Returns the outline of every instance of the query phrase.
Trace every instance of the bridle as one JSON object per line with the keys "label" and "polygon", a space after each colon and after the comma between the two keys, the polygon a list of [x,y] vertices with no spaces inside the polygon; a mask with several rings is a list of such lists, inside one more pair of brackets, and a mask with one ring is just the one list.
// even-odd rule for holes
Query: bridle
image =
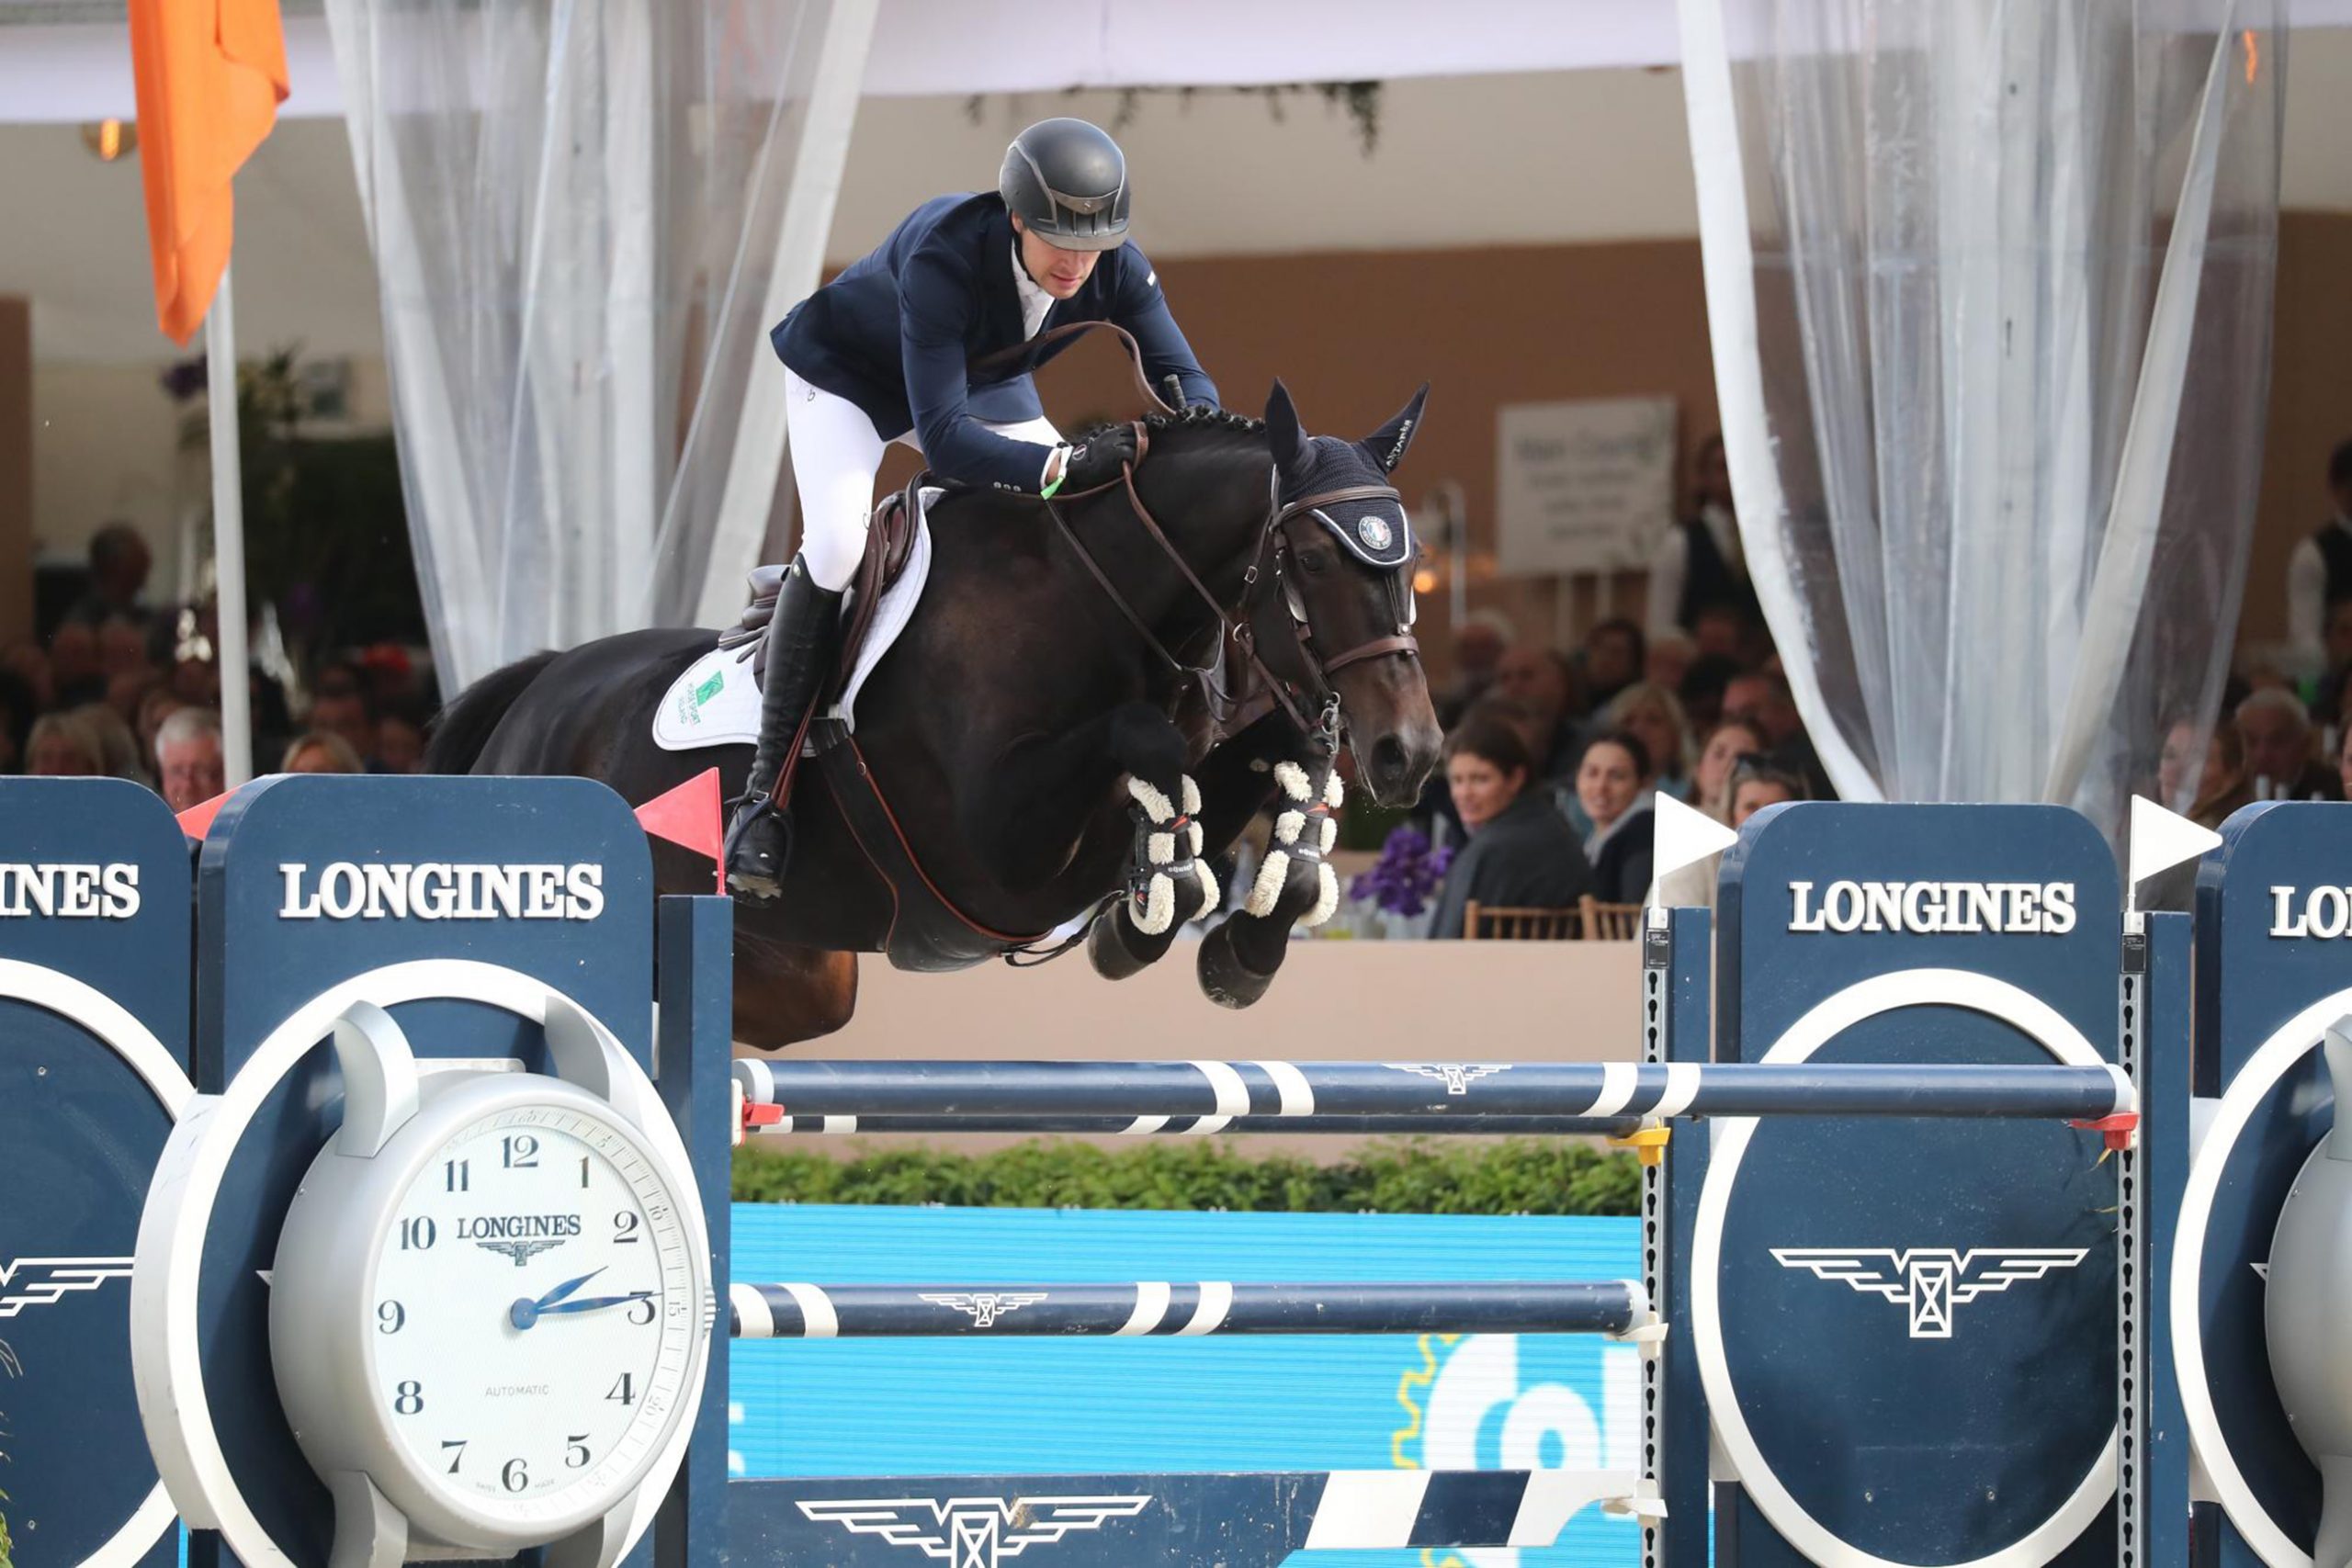
{"label": "bridle", "polygon": [[[1198,682],[1216,738],[1227,739],[1277,707],[1329,754],[1336,752],[1341,729],[1340,706],[1332,676],[1355,663],[1393,655],[1419,655],[1412,614],[1410,557],[1384,573],[1394,630],[1327,656],[1317,645],[1304,597],[1294,578],[1295,556],[1286,528],[1293,521],[1329,506],[1372,499],[1402,502],[1398,491],[1383,483],[1346,486],[1283,502],[1278,471],[1238,604],[1228,611],[1186,560],[1137,492],[1134,474],[1148,452],[1149,430],[1140,420],[1132,424],[1137,449],[1118,480],[1040,501],[1057,531],[1115,609],[1173,674]],[[1171,651],[1124,595],[1062,513],[1061,502],[1101,494],[1114,484],[1124,485],[1130,512],[1209,613],[1219,632],[1208,664],[1190,663]],[[1138,344],[1115,322],[1075,321],[1046,331],[1010,355],[992,355],[973,368],[1033,355],[1051,342],[1106,327],[1125,344],[1139,387],[1148,400],[1170,415],[1182,414],[1148,382]],[[1261,649],[1258,621],[1272,592],[1281,595],[1290,638],[1276,655],[1295,653],[1298,680],[1278,671]],[[1245,689],[1237,693],[1225,678],[1229,652],[1240,656]],[[1327,514],[1318,521],[1339,531]]]}
{"label": "bridle", "polygon": [[[1148,429],[1139,422],[1134,424],[1138,447],[1134,462],[1124,465],[1121,478],[1131,513],[1207,610],[1218,632],[1210,663],[1191,663],[1175,654],[1141,617],[1062,514],[1058,498],[1041,502],[1060,536],[1111,603],[1162,663],[1180,677],[1198,681],[1216,736],[1227,739],[1276,706],[1329,753],[1337,751],[1340,729],[1340,702],[1332,678],[1339,671],[1371,659],[1419,652],[1411,631],[1410,560],[1384,573],[1396,629],[1327,656],[1316,642],[1305,601],[1293,575],[1295,559],[1286,525],[1326,506],[1363,500],[1402,500],[1396,489],[1379,484],[1348,486],[1269,505],[1238,604],[1228,611],[1181,554],[1135,488],[1135,470],[1148,451]],[[1295,654],[1299,679],[1277,671],[1260,648],[1259,617],[1279,592],[1291,638],[1282,652]],[[1238,694],[1225,680],[1228,650],[1240,656],[1246,688]],[[1076,495],[1093,496],[1112,488],[1109,482]]]}

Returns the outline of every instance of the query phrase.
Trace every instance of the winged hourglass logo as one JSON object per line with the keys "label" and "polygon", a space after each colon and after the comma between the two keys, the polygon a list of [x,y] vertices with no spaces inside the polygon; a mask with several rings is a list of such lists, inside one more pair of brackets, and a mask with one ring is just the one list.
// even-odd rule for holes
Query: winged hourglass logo
{"label": "winged hourglass logo", "polygon": [[1785,1268],[1807,1269],[1824,1280],[1845,1282],[1858,1292],[1871,1293],[1909,1309],[1911,1338],[1951,1338],[1954,1309],[1979,1297],[2007,1292],[2013,1284],[2042,1278],[2054,1270],[2076,1267],[2087,1254],[2087,1249],[2040,1247],[1953,1249],[1948,1248],[1794,1247],[1771,1249],[1771,1256]]}
{"label": "winged hourglass logo", "polygon": [[14,1318],[28,1307],[55,1303],[68,1294],[94,1291],[111,1279],[128,1279],[132,1271],[133,1258],[25,1258],[0,1264],[0,1318]]}
{"label": "winged hourglass logo", "polygon": [[797,1506],[811,1521],[837,1523],[853,1533],[877,1535],[892,1545],[909,1547],[952,1568],[997,1568],[1005,1560],[1022,1556],[1030,1547],[1055,1544],[1070,1533],[1098,1531],[1114,1520],[1134,1517],[1152,1503],[1149,1495],[1077,1495],[1073,1496],[848,1499],[797,1502]]}

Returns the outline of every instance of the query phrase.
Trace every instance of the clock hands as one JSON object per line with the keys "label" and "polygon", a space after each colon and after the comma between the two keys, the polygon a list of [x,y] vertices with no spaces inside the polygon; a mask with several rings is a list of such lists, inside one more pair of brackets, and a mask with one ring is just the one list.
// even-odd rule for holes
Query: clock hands
{"label": "clock hands", "polygon": [[640,1291],[625,1294],[588,1298],[569,1301],[543,1309],[543,1315],[588,1312],[649,1300],[653,1292],[650,1291]]}
{"label": "clock hands", "polygon": [[558,1305],[605,1269],[601,1267],[590,1272],[560,1283],[536,1300],[517,1299],[511,1306],[508,1313],[509,1322],[518,1330],[528,1329],[544,1312],[571,1310]]}

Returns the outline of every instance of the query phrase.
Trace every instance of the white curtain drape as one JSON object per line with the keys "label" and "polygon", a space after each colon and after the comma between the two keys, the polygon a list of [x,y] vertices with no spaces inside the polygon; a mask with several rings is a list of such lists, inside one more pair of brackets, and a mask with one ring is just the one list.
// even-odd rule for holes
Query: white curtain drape
{"label": "white curtain drape", "polygon": [[1810,735],[1840,794],[1849,799],[2061,801],[2120,829],[2125,795],[2153,791],[2160,745],[2175,722],[2211,725],[2233,643],[2258,475],[2268,378],[2284,46],[2277,0],[1680,0],[1683,55],[1716,376],[1744,549]]}
{"label": "white curtain drape", "polygon": [[514,657],[645,625],[690,623],[704,614],[713,582],[736,585],[761,549],[778,498],[783,422],[753,402],[779,375],[764,334],[784,308],[816,285],[876,9],[870,0],[326,0],[358,184],[379,275],[388,362],[410,524],[441,686],[447,694]]}

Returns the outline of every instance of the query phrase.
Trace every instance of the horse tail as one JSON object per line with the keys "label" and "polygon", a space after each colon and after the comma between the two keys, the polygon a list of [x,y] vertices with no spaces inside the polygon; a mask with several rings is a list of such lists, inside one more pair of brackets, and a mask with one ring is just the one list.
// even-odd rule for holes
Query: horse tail
{"label": "horse tail", "polygon": [[436,774],[470,773],[505,715],[531,684],[560,651],[546,649],[493,671],[464,690],[433,718],[422,771]]}

